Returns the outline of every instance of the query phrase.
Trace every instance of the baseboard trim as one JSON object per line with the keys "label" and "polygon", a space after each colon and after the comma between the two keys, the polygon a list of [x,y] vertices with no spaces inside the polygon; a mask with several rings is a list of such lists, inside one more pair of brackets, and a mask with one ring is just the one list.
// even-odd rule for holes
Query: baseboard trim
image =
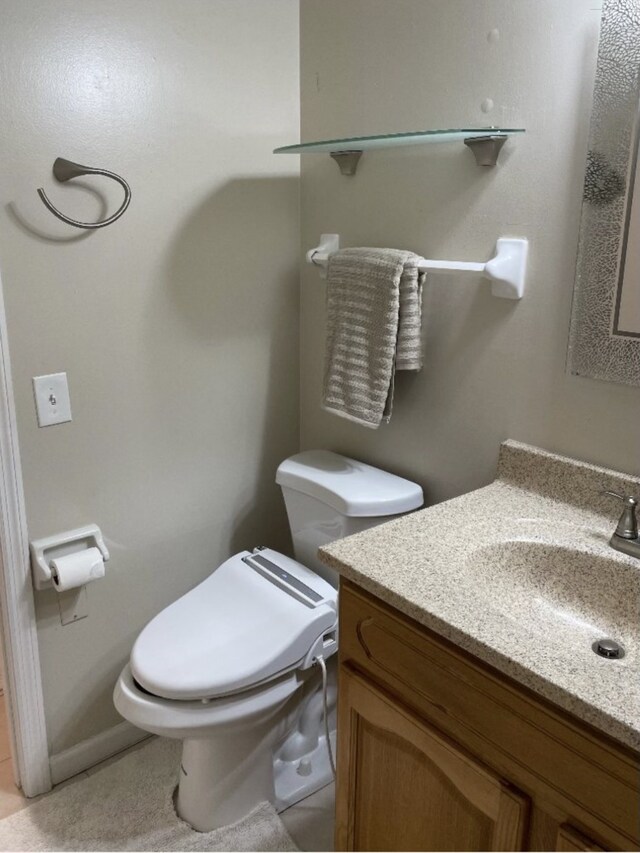
{"label": "baseboard trim", "polygon": [[69,749],[50,755],[50,764],[52,783],[56,784],[92,767],[96,764],[137,743],[149,737],[149,733],[138,728],[126,721],[119,724],[79,743]]}

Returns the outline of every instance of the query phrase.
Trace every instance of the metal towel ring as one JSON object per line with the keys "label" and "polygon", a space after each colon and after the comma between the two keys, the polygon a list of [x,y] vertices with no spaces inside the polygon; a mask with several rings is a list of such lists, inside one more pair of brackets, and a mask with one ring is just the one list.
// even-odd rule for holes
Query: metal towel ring
{"label": "metal towel ring", "polygon": [[111,224],[121,217],[128,207],[131,199],[131,190],[128,184],[121,176],[107,170],[80,165],[62,158],[57,158],[53,165],[53,174],[58,181],[65,182],[71,179],[85,175],[100,175],[111,178],[121,185],[125,193],[125,199],[120,208],[111,216],[103,220],[93,223],[87,223],[72,219],[59,211],[50,201],[43,188],[38,188],[37,192],[45,205],[56,217],[68,224],[81,229],[97,229]]}

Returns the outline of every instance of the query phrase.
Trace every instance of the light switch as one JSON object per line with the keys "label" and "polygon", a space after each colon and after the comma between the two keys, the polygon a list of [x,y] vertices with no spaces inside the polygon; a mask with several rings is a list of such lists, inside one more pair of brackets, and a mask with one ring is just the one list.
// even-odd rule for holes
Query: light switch
{"label": "light switch", "polygon": [[32,378],[39,427],[43,427],[72,421],[69,391],[66,372]]}

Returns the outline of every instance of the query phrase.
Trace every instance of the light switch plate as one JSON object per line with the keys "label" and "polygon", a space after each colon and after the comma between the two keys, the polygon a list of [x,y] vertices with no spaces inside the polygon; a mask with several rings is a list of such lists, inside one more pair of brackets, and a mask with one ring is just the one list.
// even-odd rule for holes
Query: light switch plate
{"label": "light switch plate", "polygon": [[32,378],[39,427],[43,427],[72,421],[70,399],[66,372]]}

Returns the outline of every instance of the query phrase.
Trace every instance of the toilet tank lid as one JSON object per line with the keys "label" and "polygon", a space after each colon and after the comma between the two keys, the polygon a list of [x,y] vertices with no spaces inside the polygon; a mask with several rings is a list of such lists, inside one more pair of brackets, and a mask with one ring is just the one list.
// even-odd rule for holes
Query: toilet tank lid
{"label": "toilet tank lid", "polygon": [[276,481],[280,486],[298,491],[325,503],[346,516],[361,517],[375,517],[390,516],[410,511],[421,507],[424,501],[422,488],[413,482],[361,462],[327,450],[308,450],[295,455],[283,461],[277,470]]}

